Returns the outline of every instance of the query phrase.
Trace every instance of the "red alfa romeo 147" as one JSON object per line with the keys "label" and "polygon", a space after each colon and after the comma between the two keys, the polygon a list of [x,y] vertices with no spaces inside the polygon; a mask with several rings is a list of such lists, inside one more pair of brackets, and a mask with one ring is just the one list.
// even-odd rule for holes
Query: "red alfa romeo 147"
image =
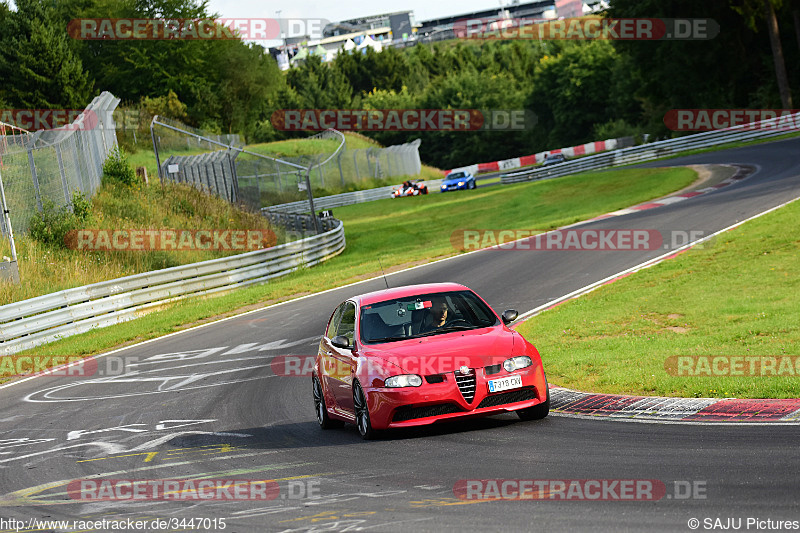
{"label": "red alfa romeo 147", "polygon": [[429,424],[460,417],[483,416],[513,411],[524,421],[547,417],[550,402],[546,377],[538,351],[519,334],[507,327],[518,315],[513,309],[497,315],[485,301],[465,286],[453,283],[442,283],[401,287],[364,294],[347,300],[334,310],[320,344],[313,371],[313,398],[318,422],[323,429],[342,426],[345,422],[354,423],[364,439],[371,439],[380,430]]}

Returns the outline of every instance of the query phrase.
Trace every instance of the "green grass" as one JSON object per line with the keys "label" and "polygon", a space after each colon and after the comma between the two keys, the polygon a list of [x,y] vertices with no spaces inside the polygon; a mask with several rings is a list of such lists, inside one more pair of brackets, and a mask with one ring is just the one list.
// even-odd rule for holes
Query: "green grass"
{"label": "green grass", "polygon": [[664,368],[669,356],[800,356],[800,324],[797,311],[800,307],[800,240],[790,228],[800,227],[800,201],[749,222],[736,229],[716,237],[713,242],[603,287],[532,318],[518,328],[539,349],[551,382],[565,387],[596,392],[695,397],[800,398],[800,375],[768,376],[678,376]]}
{"label": "green grass", "polygon": [[[276,237],[270,244],[285,242],[286,236],[282,228],[271,228],[267,220],[260,215],[239,209],[223,199],[208,195],[187,185],[167,183],[163,188],[156,182],[147,186],[137,185],[131,188],[118,184],[105,183],[91,200],[91,214],[88,220],[79,223],[72,229],[187,229],[191,230],[242,229],[271,229]],[[15,237],[21,283],[18,287],[0,283],[0,305],[6,304],[57,291],[130,275],[242,253],[238,251],[193,250],[187,251],[166,250],[160,251],[91,251],[70,249],[63,245],[47,245],[28,236]],[[11,256],[7,239],[0,239],[0,255]]]}
{"label": "green grass", "polygon": [[62,354],[81,355],[98,353],[122,344],[161,336],[205,319],[266,305],[369,278],[380,273],[379,257],[385,270],[389,271],[459,253],[449,240],[453,231],[466,228],[508,228],[511,220],[514,227],[546,229],[588,218],[664,195],[687,185],[697,177],[693,170],[679,169],[642,169],[583,174],[558,179],[453,193],[376,201],[335,210],[334,214],[345,222],[347,246],[342,254],[312,268],[299,271],[266,284],[234,291],[228,294],[174,304],[131,322],[78,335],[29,351],[41,355]]}
{"label": "green grass", "polygon": [[[323,177],[316,168],[310,177],[315,197],[319,197],[348,192],[398,184],[408,178],[437,179],[443,176],[442,170],[424,164],[418,176],[395,176],[388,178],[375,178],[366,174],[368,165],[364,154],[360,154],[359,163],[360,172],[356,172],[352,155],[348,155],[341,160],[344,185],[336,159],[323,166]],[[277,158],[291,158],[320,155],[322,161],[335,151],[340,144],[338,139],[291,139],[287,140],[247,145],[245,149],[261,155]],[[297,176],[289,174],[289,167],[282,167],[284,185],[279,189],[273,178],[263,178],[260,186],[262,207],[306,199],[306,192],[298,191],[296,186]],[[128,160],[134,168],[142,166],[146,168],[149,181],[158,183],[158,173],[155,156],[150,143],[140,142],[136,151],[128,154]],[[355,150],[367,148],[380,148],[381,144],[363,135],[348,131],[345,135],[348,150]],[[188,148],[181,145],[180,149],[163,149],[160,154],[162,166],[169,155],[178,155],[183,156],[204,153],[205,149],[196,147]],[[238,160],[254,160],[258,157],[247,154],[239,154]],[[174,138],[177,134],[171,133],[171,147],[180,145]]]}
{"label": "green grass", "polygon": [[663,195],[686,186],[696,178],[696,172],[685,168],[643,169],[587,173],[551,180],[432,195],[371,202],[335,209],[333,214],[345,222],[348,246],[370,255],[380,255],[385,264],[412,261],[428,257],[453,254],[454,248],[450,238],[455,232],[465,229],[527,229],[546,230],[566,225]]}
{"label": "green grass", "polygon": [[[333,153],[338,147],[340,143],[339,138],[315,139],[304,139],[303,138],[248,145],[247,149],[259,154],[272,156],[295,157],[304,155],[327,154]],[[347,148],[350,150],[368,148],[380,148],[381,144],[363,135],[346,131],[345,136]]]}

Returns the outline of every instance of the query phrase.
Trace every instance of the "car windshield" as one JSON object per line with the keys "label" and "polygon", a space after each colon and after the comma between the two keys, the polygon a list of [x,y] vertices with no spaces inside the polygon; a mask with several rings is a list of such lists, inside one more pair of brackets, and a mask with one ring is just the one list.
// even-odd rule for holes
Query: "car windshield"
{"label": "car windshield", "polygon": [[453,292],[418,295],[362,306],[360,317],[360,336],[363,343],[375,343],[390,342],[445,333],[493,326],[498,323],[496,316],[488,306],[471,291],[453,291]]}
{"label": "car windshield", "polygon": [[463,172],[456,172],[449,174],[446,179],[460,179],[465,177],[465,173]]}
{"label": "car windshield", "polygon": [[564,157],[560,155],[551,155],[546,157],[546,160],[551,161],[561,160]]}

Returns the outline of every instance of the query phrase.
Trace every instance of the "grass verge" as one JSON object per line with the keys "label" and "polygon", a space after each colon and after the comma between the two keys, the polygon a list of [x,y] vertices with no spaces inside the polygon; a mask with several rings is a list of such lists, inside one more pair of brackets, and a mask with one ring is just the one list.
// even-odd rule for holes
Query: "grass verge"
{"label": "grass verge", "polygon": [[[140,273],[243,253],[248,250],[178,250],[92,251],[76,249],[78,239],[70,240],[70,247],[64,240],[70,233],[85,229],[112,230],[149,229],[201,230],[264,230],[269,238],[264,246],[287,242],[285,231],[279,227],[272,228],[264,216],[237,208],[221,198],[209,195],[185,184],[166,183],[162,188],[158,183],[147,185],[137,183],[130,187],[115,182],[105,182],[88,204],[84,218],[72,217],[69,212],[47,206],[40,231],[15,238],[21,285],[0,283],[0,305],[11,303],[58,291]],[[7,239],[0,239],[0,255],[11,256],[10,247]]]}
{"label": "grass verge", "polygon": [[[800,202],[795,202],[715,238],[713,242],[598,289],[528,320],[517,329],[540,350],[550,382],[570,388],[592,392],[694,397],[800,398],[800,366],[781,367],[782,356],[800,356],[800,325],[797,320],[797,310],[800,306],[800,239],[792,232],[775,230],[800,226]],[[751,376],[749,359],[740,368],[727,358],[713,365],[713,357],[768,356],[777,363],[774,371],[765,365],[763,375]],[[675,356],[704,356],[687,362],[679,368]],[[761,373],[760,361],[754,364],[755,374]],[[745,375],[730,375],[731,370]]]}
{"label": "grass verge", "polygon": [[[329,164],[326,186],[317,183],[318,173],[312,173],[312,187],[317,197],[378,187],[402,183],[406,177],[398,176],[383,179],[370,177],[365,174],[367,163],[365,159],[359,163],[361,170],[356,178],[356,172],[352,167],[352,156],[341,162],[346,184],[341,185],[336,162]],[[334,152],[340,145],[339,139],[316,139],[300,138],[248,145],[243,148],[258,154],[275,158],[290,158],[323,154],[323,159]],[[158,173],[155,156],[151,145],[146,142],[136,144],[134,151],[128,155],[128,160],[134,168],[145,166],[150,182],[158,182]],[[287,187],[283,194],[266,194],[263,199],[263,205],[271,205],[305,199],[305,193],[296,191],[296,187]],[[353,132],[345,132],[347,150],[353,150],[382,147],[379,143],[363,135]],[[171,149],[162,149],[161,158],[162,165],[170,154],[184,156],[200,154],[208,150],[196,147],[188,149],[183,148],[179,150]],[[422,165],[420,175],[411,177],[429,180],[443,178],[443,171],[428,165]],[[258,159],[248,154],[240,154],[238,160]],[[297,178],[289,175],[284,168],[285,178],[290,181]],[[267,190],[271,181],[266,180],[263,185]]]}
{"label": "grass verge", "polygon": [[[347,246],[342,254],[310,269],[304,269],[263,285],[241,289],[219,296],[176,303],[133,321],[71,337],[26,352],[41,355],[85,355],[99,353],[114,347],[156,337],[194,325],[208,319],[263,306],[373,277],[380,272],[378,254],[385,270],[391,271],[459,253],[450,242],[452,232],[466,228],[506,228],[510,219],[519,228],[549,229],[571,223],[664,195],[687,186],[697,177],[695,171],[683,168],[666,169],[631,169],[619,171],[590,173],[550,180],[453,193],[383,200],[337,209],[334,214],[345,222]],[[324,324],[311,324],[310,329],[319,330]]]}

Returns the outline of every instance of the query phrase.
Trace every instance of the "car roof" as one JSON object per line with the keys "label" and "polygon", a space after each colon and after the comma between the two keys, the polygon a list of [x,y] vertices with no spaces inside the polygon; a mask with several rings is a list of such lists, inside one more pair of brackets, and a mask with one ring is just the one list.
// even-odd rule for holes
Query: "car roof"
{"label": "car roof", "polygon": [[404,298],[421,294],[425,294],[456,291],[469,290],[466,286],[455,283],[432,283],[428,284],[409,285],[376,291],[359,295],[351,299],[356,301],[361,306],[393,299],[398,298]]}

